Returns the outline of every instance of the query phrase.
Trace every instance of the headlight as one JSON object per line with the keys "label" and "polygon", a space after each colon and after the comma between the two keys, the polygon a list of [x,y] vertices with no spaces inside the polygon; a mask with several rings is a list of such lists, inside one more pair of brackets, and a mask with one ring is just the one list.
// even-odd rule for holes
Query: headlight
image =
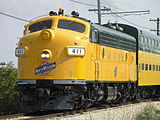
{"label": "headlight", "polygon": [[51,55],[49,51],[43,51],[41,54],[41,58],[44,59],[48,59],[52,56]]}
{"label": "headlight", "polygon": [[72,47],[74,48],[70,47],[68,49],[68,55],[75,56],[84,56],[85,54],[85,48],[76,48]]}
{"label": "headlight", "polygon": [[44,30],[40,33],[42,41],[43,40],[47,40],[45,41],[52,40],[55,36],[55,35],[53,31],[53,30],[46,29]]}

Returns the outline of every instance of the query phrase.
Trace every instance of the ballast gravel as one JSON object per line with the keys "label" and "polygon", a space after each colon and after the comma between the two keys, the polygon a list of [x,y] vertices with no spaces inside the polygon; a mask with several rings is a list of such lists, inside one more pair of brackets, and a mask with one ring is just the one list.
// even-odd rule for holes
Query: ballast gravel
{"label": "ballast gravel", "polygon": [[158,109],[160,109],[160,101],[156,102],[145,102],[133,104],[125,105],[122,106],[109,108],[105,109],[97,110],[89,112],[84,112],[80,114],[69,115],[64,117],[57,117],[52,119],[52,118],[46,120],[135,120],[135,118],[136,114],[140,112],[148,105],[152,105],[156,107]]}

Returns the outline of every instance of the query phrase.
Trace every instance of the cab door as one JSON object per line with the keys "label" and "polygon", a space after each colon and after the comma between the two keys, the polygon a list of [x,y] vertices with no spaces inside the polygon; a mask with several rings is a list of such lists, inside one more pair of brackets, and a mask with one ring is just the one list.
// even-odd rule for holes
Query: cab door
{"label": "cab door", "polygon": [[98,81],[99,81],[100,77],[100,57],[99,48],[100,50],[99,41],[99,33],[97,29],[93,27],[91,29],[91,42],[95,44],[92,45],[94,45],[94,49],[95,57],[94,61],[95,63],[95,80]]}

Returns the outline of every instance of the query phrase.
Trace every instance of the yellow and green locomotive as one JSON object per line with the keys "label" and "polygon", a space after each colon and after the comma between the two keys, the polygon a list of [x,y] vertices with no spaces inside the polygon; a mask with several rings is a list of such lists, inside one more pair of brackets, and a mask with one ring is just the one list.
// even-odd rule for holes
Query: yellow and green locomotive
{"label": "yellow and green locomotive", "polygon": [[63,10],[57,14],[54,12],[50,12],[50,16],[39,19],[31,22],[25,26],[24,35],[19,41],[18,46],[15,50],[15,54],[18,58],[18,84],[22,94],[22,101],[25,102],[29,109],[36,110],[69,110],[84,107],[89,107],[98,102],[104,102],[108,103],[115,102],[123,102],[127,100],[138,100],[141,98],[159,97],[160,95],[160,52],[160,39],[158,36],[150,34],[131,26],[123,24],[108,24],[102,25],[94,24],[87,20],[78,16],[77,12],[72,12],[72,15],[63,15]]}

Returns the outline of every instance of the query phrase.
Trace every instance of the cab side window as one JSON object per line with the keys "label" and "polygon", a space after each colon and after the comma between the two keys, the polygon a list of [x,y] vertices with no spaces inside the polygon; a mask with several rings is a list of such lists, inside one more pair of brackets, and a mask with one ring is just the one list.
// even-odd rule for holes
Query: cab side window
{"label": "cab side window", "polygon": [[98,43],[98,30],[92,28],[90,34],[90,41],[93,43]]}

